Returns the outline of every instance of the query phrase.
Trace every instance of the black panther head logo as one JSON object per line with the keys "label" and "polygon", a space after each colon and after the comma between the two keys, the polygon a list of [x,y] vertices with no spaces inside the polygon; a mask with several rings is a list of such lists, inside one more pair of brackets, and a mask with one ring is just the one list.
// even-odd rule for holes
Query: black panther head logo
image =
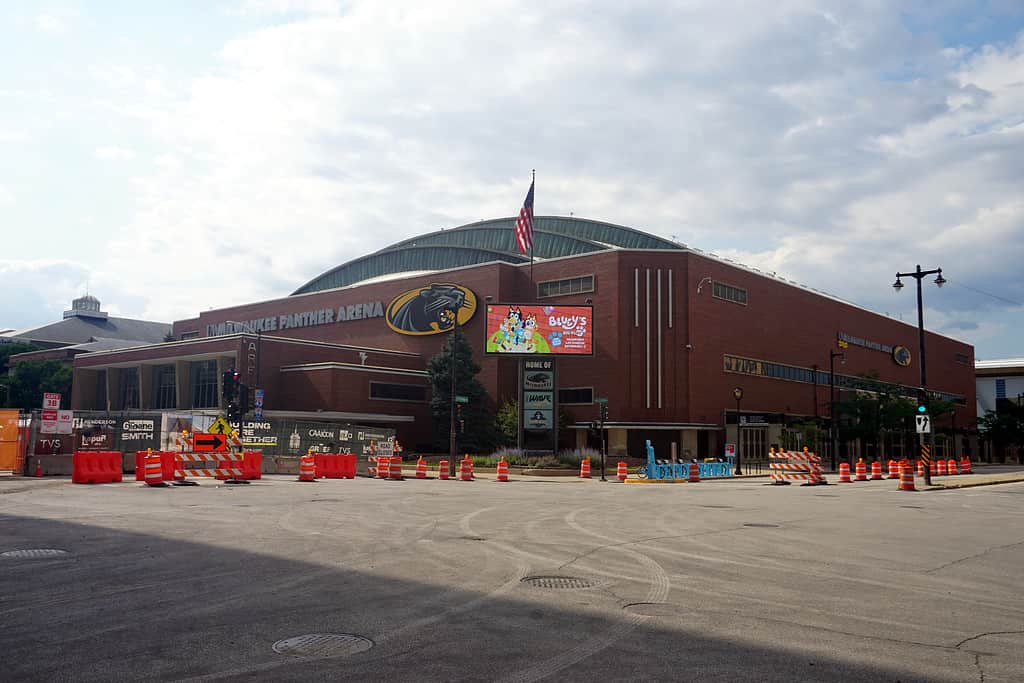
{"label": "black panther head logo", "polygon": [[435,334],[453,329],[459,310],[469,309],[469,316],[464,314],[459,322],[465,322],[476,309],[476,300],[472,292],[457,285],[432,283],[429,287],[406,292],[398,296],[390,303],[386,312],[387,323],[395,332],[417,335]]}

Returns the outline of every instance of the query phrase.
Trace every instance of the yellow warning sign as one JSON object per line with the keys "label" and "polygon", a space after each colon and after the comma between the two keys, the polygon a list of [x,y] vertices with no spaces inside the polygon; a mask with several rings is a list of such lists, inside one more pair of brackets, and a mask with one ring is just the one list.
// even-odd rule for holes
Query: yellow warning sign
{"label": "yellow warning sign", "polygon": [[234,430],[228,422],[223,416],[218,416],[216,420],[211,424],[207,431],[208,433],[213,434],[230,435]]}

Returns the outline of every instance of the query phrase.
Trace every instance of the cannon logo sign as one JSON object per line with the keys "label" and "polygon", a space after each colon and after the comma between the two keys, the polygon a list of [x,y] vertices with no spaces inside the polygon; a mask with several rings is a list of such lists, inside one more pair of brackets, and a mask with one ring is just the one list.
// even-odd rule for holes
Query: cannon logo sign
{"label": "cannon logo sign", "polygon": [[385,316],[388,326],[397,333],[405,335],[432,335],[449,331],[456,325],[456,315],[459,326],[466,325],[476,311],[477,301],[472,291],[459,285],[448,283],[431,283],[428,287],[409,290],[394,298],[388,305]]}
{"label": "cannon logo sign", "polygon": [[589,306],[547,306],[510,304],[501,306],[493,305],[487,306],[486,354],[530,354],[555,356],[574,355],[591,356],[594,352],[593,321],[593,308]]}

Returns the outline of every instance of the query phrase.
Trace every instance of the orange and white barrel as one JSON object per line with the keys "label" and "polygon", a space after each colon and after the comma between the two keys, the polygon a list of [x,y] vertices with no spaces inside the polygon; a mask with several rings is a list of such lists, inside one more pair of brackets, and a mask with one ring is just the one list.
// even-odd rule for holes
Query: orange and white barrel
{"label": "orange and white barrel", "polygon": [[901,470],[901,476],[898,490],[905,491],[916,491],[914,476],[914,468],[908,461],[904,461]]}
{"label": "orange and white barrel", "polygon": [[591,478],[591,464],[589,458],[584,457],[580,464],[580,478]]}
{"label": "orange and white barrel", "polygon": [[423,457],[421,455],[417,461],[415,476],[419,479],[426,479],[426,463]]}
{"label": "orange and white barrel", "polygon": [[147,485],[152,486],[163,486],[163,476],[161,460],[160,456],[150,454],[144,457],[144,480]]}
{"label": "orange and white barrel", "polygon": [[867,474],[866,465],[863,460],[859,460],[856,464],[855,475],[855,481],[861,482],[862,481],[867,481]]}
{"label": "orange and white barrel", "polygon": [[470,481],[472,478],[472,462],[468,455],[460,462],[459,473],[459,479],[462,481]]}
{"label": "orange and white barrel", "polygon": [[628,474],[627,467],[626,463],[620,460],[617,465],[617,478],[620,482],[624,482],[627,478]]}
{"label": "orange and white barrel", "polygon": [[956,460],[950,458],[947,462],[947,471],[948,475],[956,475],[958,470]]}
{"label": "orange and white barrel", "polygon": [[438,471],[439,479],[443,480],[447,480],[450,478],[449,467],[449,460],[440,460],[438,467]]}
{"label": "orange and white barrel", "polygon": [[947,466],[946,461],[940,459],[935,461],[937,474],[939,476],[945,476],[947,473]]}
{"label": "orange and white barrel", "polygon": [[401,464],[402,461],[401,456],[394,455],[390,457],[389,478],[393,480],[399,480],[403,479]]}
{"label": "orange and white barrel", "polygon": [[300,457],[299,472],[299,481],[308,482],[315,481],[315,459],[313,455],[309,454],[305,454]]}
{"label": "orange and white barrel", "polygon": [[688,472],[689,476],[687,481],[690,483],[700,483],[699,465],[695,462],[691,462],[689,466]]}
{"label": "orange and white barrel", "polygon": [[849,463],[845,462],[841,462],[839,465],[839,483],[853,483],[850,476],[850,472]]}
{"label": "orange and white barrel", "polygon": [[508,465],[503,456],[497,464],[497,481],[501,482],[505,482],[509,481],[508,470]]}
{"label": "orange and white barrel", "polygon": [[882,480],[882,467],[880,462],[876,460],[872,462],[871,467],[871,480]]}

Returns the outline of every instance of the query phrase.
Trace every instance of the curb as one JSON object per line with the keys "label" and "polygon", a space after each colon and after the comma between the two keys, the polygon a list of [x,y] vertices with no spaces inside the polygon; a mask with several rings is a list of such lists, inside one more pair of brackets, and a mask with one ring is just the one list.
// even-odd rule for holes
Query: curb
{"label": "curb", "polygon": [[1019,483],[1024,482],[1024,475],[1008,475],[1012,478],[1002,479],[990,479],[978,481],[972,481],[935,485],[926,488],[922,488],[923,491],[937,491],[952,490],[1012,483]]}

